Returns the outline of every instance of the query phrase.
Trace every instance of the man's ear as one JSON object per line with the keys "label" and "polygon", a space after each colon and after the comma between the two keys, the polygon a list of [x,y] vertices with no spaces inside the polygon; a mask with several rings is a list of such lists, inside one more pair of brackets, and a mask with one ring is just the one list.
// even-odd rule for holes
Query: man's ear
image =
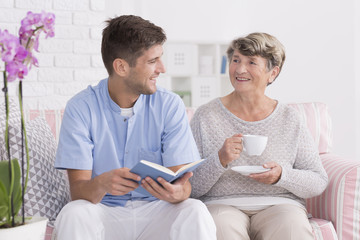
{"label": "man's ear", "polygon": [[113,62],[113,69],[116,74],[120,76],[126,76],[128,74],[129,68],[130,68],[128,63],[124,60],[119,58],[116,58]]}

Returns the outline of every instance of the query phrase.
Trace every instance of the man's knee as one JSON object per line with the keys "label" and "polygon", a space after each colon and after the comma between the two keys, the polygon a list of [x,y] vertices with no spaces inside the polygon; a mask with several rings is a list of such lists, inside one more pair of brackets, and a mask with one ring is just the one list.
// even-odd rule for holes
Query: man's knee
{"label": "man's knee", "polygon": [[206,206],[202,201],[196,199],[192,199],[190,198],[186,200],[182,202],[181,202],[179,207],[182,208],[182,212],[193,216],[204,217],[211,217],[211,216]]}
{"label": "man's knee", "polygon": [[55,226],[52,239],[64,240],[71,239],[101,239],[104,235],[103,225],[101,223],[101,219],[100,215],[99,206],[88,201],[84,200],[77,200],[71,202],[64,206],[57,217],[55,222]]}
{"label": "man's knee", "polygon": [[57,221],[63,220],[70,221],[77,221],[83,218],[87,218],[87,219],[93,214],[93,210],[95,206],[95,204],[85,200],[76,200],[70,202],[63,207],[59,214],[57,218]]}

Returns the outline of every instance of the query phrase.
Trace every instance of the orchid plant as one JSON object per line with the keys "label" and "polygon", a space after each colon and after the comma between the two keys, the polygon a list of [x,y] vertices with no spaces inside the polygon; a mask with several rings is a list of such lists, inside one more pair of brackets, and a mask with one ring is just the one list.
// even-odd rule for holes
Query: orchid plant
{"label": "orchid plant", "polygon": [[[4,86],[2,90],[4,92],[5,100],[6,119],[5,126],[5,143],[7,152],[8,160],[0,161],[0,227],[13,227],[20,224],[24,224],[25,220],[24,213],[24,197],[28,180],[29,168],[29,154],[23,110],[22,87],[22,81],[28,73],[32,66],[38,67],[38,61],[33,54],[33,50],[38,51],[40,34],[44,33],[46,38],[54,36],[54,30],[55,14],[43,12],[41,13],[33,13],[29,11],[26,16],[21,22],[21,26],[19,30],[19,37],[12,35],[6,30],[0,30],[0,57],[4,64],[4,68],[0,68],[3,73]],[[19,103],[21,115],[22,150],[24,150],[24,142],[25,140],[26,162],[26,177],[24,167],[24,153],[21,154],[22,158],[20,164],[18,159],[11,159],[9,140],[9,107],[8,82],[16,81],[19,78]],[[22,209],[22,217],[18,215],[21,207]]]}

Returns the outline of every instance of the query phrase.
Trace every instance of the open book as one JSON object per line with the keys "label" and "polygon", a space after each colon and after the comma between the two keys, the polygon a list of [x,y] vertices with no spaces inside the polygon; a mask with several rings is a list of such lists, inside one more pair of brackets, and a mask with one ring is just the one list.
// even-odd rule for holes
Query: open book
{"label": "open book", "polygon": [[[140,176],[141,180],[146,177],[148,176],[152,178],[152,179],[156,181],[158,177],[162,177],[164,179],[169,182],[173,182],[174,181],[183,175],[187,172],[191,172],[201,164],[205,159],[202,159],[185,165],[175,172],[161,165],[151,162],[144,160],[142,160],[135,165],[130,171],[131,172],[136,174]],[[140,186],[134,190],[146,196],[152,196],[145,189]],[[141,182],[138,183],[141,184]]]}

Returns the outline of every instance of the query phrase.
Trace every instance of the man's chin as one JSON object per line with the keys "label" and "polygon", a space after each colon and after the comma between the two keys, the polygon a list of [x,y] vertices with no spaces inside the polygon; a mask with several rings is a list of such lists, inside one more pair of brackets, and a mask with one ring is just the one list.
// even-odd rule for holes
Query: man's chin
{"label": "man's chin", "polygon": [[142,94],[146,95],[150,95],[154,94],[157,90],[157,87],[156,86],[151,88],[145,89],[142,93]]}

